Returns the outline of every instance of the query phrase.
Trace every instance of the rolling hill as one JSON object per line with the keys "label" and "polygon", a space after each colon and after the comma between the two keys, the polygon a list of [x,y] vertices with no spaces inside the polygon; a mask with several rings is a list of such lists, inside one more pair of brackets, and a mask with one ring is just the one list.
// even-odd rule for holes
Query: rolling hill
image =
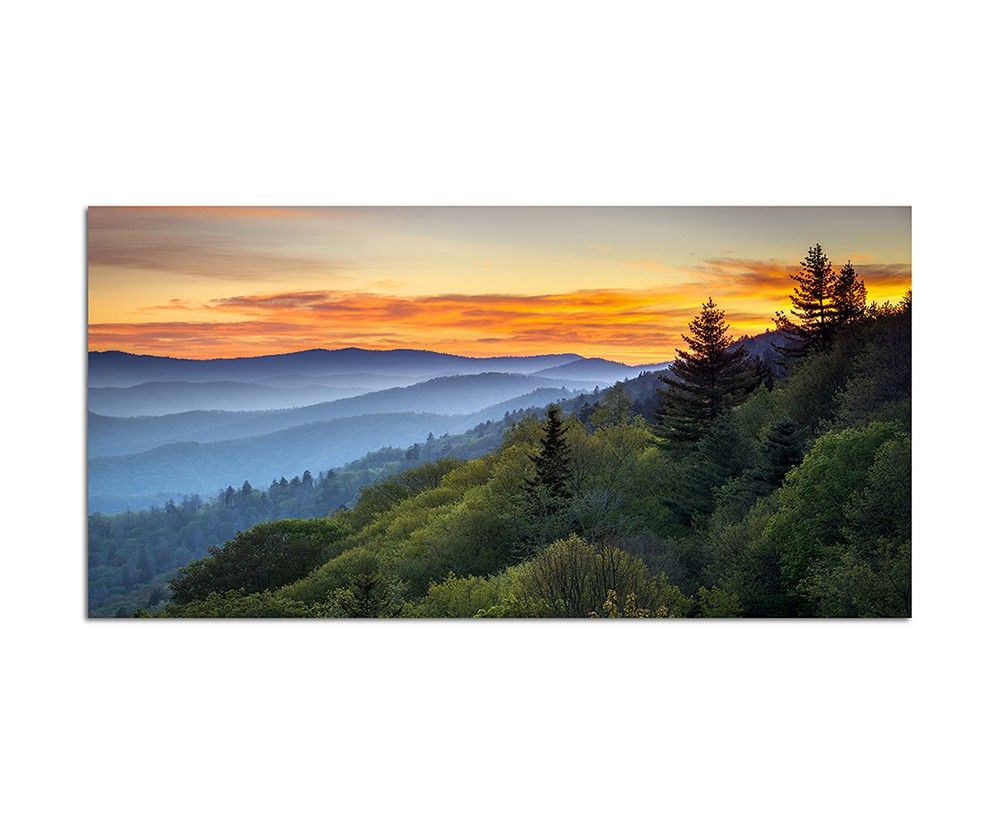
{"label": "rolling hill", "polygon": [[88,389],[88,409],[98,414],[123,417],[164,415],[196,410],[255,411],[311,405],[363,394],[372,390],[361,386],[346,386],[338,388],[316,384],[286,387],[230,381],[152,381],[128,387],[112,387],[92,388]]}
{"label": "rolling hill", "polygon": [[[170,441],[150,449],[137,449],[128,454],[91,454],[88,473],[88,497],[91,511],[112,511],[126,507],[141,508],[189,493],[212,494],[238,477],[255,485],[265,484],[282,475],[291,476],[308,468],[314,471],[343,464],[385,447],[406,447],[425,440],[429,434],[461,433],[487,420],[501,420],[507,412],[540,407],[577,394],[560,388],[536,388],[532,392],[488,406],[469,414],[449,415],[421,412],[367,413],[299,424],[255,436],[213,441]],[[93,430],[110,421],[139,422],[150,419],[114,419],[91,416]],[[229,413],[203,413],[220,417]]]}
{"label": "rolling hill", "polygon": [[633,378],[645,371],[658,371],[668,367],[670,363],[648,364],[633,367],[601,358],[580,358],[573,361],[544,369],[533,374],[544,377],[575,380],[596,384],[608,385]]}
{"label": "rolling hill", "polygon": [[252,437],[303,424],[369,414],[400,413],[427,413],[443,415],[467,415],[541,389],[559,390],[554,395],[564,397],[592,387],[589,383],[527,375],[487,373],[439,378],[409,386],[368,393],[355,397],[297,408],[262,411],[193,411],[167,415],[123,418],[91,414],[89,418],[88,444],[91,457],[139,452],[167,444],[190,441],[205,442]]}

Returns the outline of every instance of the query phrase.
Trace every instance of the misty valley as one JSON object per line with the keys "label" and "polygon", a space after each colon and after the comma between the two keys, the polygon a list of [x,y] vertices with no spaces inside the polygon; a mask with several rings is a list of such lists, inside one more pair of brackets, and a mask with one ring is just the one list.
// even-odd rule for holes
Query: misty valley
{"label": "misty valley", "polygon": [[[320,517],[352,503],[365,485],[391,472],[447,458],[475,458],[499,446],[506,428],[524,416],[538,416],[550,403],[594,404],[610,384],[649,375],[668,364],[631,365],[568,354],[517,358],[465,358],[422,351],[373,351],[355,350],[313,351],[270,357],[199,361],[131,355],[123,352],[93,352],[89,354],[88,471],[91,559],[116,557],[120,564],[91,564],[91,611],[97,615],[121,612],[120,603],[148,605],[166,592],[162,582],[181,566],[255,523],[285,516]],[[104,547],[104,541],[120,542],[127,533],[145,544],[134,554]],[[158,536],[152,547],[146,543],[151,533]],[[328,402],[310,402],[328,395]]]}

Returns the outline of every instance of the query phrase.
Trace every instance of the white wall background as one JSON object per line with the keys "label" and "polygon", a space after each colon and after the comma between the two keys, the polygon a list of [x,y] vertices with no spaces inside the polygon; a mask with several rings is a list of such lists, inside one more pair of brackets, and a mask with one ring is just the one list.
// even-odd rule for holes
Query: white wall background
{"label": "white wall background", "polygon": [[[2,31],[2,167],[4,422],[2,580],[4,806],[16,822],[557,821],[862,822],[995,819],[996,674],[995,394],[996,286],[996,51],[986,3],[593,3],[571,2],[144,3],[92,2],[18,4],[5,10]],[[201,623],[85,622],[83,613],[84,208],[89,204],[913,204],[916,308],[915,617],[907,623]]]}

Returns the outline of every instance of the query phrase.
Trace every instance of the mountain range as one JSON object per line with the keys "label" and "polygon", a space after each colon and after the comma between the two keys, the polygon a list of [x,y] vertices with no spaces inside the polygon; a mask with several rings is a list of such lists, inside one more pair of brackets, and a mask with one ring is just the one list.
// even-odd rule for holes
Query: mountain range
{"label": "mountain range", "polygon": [[284,354],[250,357],[198,360],[133,354],[117,351],[90,352],[88,361],[89,369],[88,384],[93,387],[110,386],[129,386],[152,380],[215,381],[255,381],[288,374],[300,374],[319,378],[364,373],[419,378],[498,371],[525,374],[558,366],[581,358],[572,354],[491,358],[476,358],[414,349],[374,350],[345,348],[336,350],[316,349]]}
{"label": "mountain range", "polygon": [[[193,493],[209,495],[230,484],[267,485],[272,479],[349,463],[382,448],[405,448],[450,433],[450,439],[513,413],[539,414],[549,403],[560,402],[569,408],[596,402],[607,387],[622,381],[637,404],[655,404],[657,373],[669,367],[668,362],[631,366],[605,359],[566,354],[503,358],[473,358],[416,350],[375,351],[346,349],[310,351],[271,356],[200,361],[109,352],[90,352],[88,435],[88,494],[90,511],[110,512],[143,507]],[[753,356],[770,357],[775,332],[739,340]],[[450,374],[425,376],[437,370]]]}
{"label": "mountain range", "polygon": [[262,411],[191,411],[164,415],[121,418],[90,413],[90,456],[133,453],[175,442],[229,440],[266,434],[290,427],[348,417],[392,413],[425,413],[448,416],[465,416],[492,408],[506,401],[514,401],[522,406],[521,397],[540,389],[551,390],[545,397],[562,398],[592,388],[594,384],[503,373],[488,373],[437,378],[409,386],[383,390],[319,404]]}
{"label": "mountain range", "polygon": [[[377,412],[344,417],[333,417],[276,429],[263,434],[217,440],[202,433],[201,440],[170,440],[152,448],[141,448],[138,438],[124,441],[133,452],[126,454],[90,453],[88,477],[88,494],[91,511],[114,511],[125,507],[140,508],[191,493],[208,495],[233,482],[233,477],[261,486],[282,475],[291,476],[308,468],[314,471],[344,464],[384,447],[407,447],[433,436],[462,433],[485,421],[500,420],[509,412],[541,408],[574,396],[563,389],[543,388],[464,415],[451,415],[422,412]],[[99,441],[122,436],[115,424],[157,419],[117,419],[90,415],[90,426]],[[201,413],[215,416],[233,413]]]}
{"label": "mountain range", "polygon": [[200,361],[112,352],[94,352],[89,355],[88,494],[92,511],[146,506],[188,493],[211,494],[236,479],[264,485],[277,477],[344,464],[384,447],[406,447],[433,435],[456,434],[520,410],[538,408],[667,367],[667,363],[632,366],[605,359],[566,354],[497,358],[474,358],[417,350],[378,351],[344,349],[307,351],[281,355]]}
{"label": "mountain range", "polygon": [[545,377],[605,381],[623,380],[643,372],[666,368],[667,363],[632,366],[601,358],[584,358],[573,353],[563,354],[509,357],[470,357],[413,349],[373,350],[347,348],[334,350],[317,349],[285,354],[238,358],[197,360],[133,354],[117,351],[90,352],[88,358],[88,386],[92,388],[124,388],[150,382],[182,382],[193,383],[231,382],[267,386],[297,386],[360,387],[371,390],[403,385],[436,377],[497,372],[516,374],[538,374]]}

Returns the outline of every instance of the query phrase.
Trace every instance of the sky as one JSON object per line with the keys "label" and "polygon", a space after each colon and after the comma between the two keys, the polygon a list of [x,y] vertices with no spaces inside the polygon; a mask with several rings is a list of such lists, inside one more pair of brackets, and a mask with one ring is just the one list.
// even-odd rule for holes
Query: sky
{"label": "sky", "polygon": [[836,268],[851,260],[866,284],[870,301],[898,301],[911,286],[910,207],[91,207],[88,211],[88,344],[91,351],[112,350],[198,359],[283,353],[315,348],[416,348],[476,356],[572,353],[638,364],[672,360],[690,319],[710,297],[724,309],[734,336],[765,331],[777,309],[788,309],[793,274],[810,246],[820,242]]}

